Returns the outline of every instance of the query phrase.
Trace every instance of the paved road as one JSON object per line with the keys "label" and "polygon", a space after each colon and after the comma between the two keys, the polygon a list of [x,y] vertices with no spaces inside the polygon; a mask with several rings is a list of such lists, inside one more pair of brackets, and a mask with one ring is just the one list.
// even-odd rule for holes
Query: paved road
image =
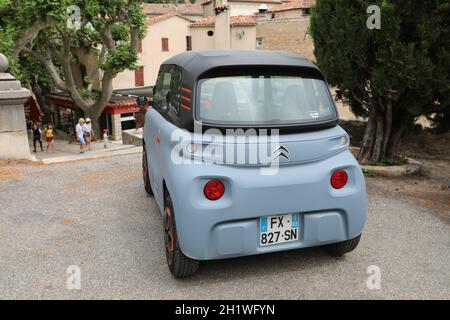
{"label": "paved road", "polygon": [[[349,298],[383,299],[388,298],[450,298],[450,226],[423,207],[413,201],[400,198],[394,193],[382,191],[374,179],[369,179],[369,218],[363,239],[357,251],[341,259],[330,257],[317,248],[291,252],[204,263],[199,273],[189,279],[181,281],[173,278],[166,267],[162,241],[161,220],[153,200],[145,195],[142,187],[139,154],[105,159],[47,166],[20,165],[12,167],[0,167],[0,299],[21,298],[27,299],[94,298],[98,299],[147,298],[151,299],[244,298],[258,299]],[[81,270],[81,290],[66,290],[67,267],[77,264]],[[366,285],[367,267],[374,264],[381,268],[381,290],[369,290]]]}

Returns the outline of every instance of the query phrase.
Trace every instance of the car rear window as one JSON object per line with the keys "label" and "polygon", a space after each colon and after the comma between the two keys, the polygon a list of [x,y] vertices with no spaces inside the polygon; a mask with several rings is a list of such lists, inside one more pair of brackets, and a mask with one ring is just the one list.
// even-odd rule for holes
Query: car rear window
{"label": "car rear window", "polygon": [[305,123],[323,122],[337,118],[337,113],[326,83],[320,77],[309,72],[304,73],[291,70],[287,71],[271,69],[271,71],[243,70],[240,75],[238,71],[224,73],[216,72],[212,75],[208,75],[200,80],[197,87],[197,118],[202,121],[215,124],[250,125],[256,126],[300,124]]}

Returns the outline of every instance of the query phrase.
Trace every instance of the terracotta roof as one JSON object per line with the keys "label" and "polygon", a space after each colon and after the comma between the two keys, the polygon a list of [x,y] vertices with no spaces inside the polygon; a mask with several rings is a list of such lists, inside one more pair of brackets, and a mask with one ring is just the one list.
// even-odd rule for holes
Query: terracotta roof
{"label": "terracotta roof", "polygon": [[270,12],[278,12],[291,10],[302,9],[306,9],[310,8],[314,6],[316,1],[314,0],[295,0],[293,1],[284,3],[280,5],[272,7],[267,11]]}
{"label": "terracotta roof", "polygon": [[215,10],[230,10],[230,8],[231,8],[229,4],[218,4],[215,6]]}
{"label": "terracotta roof", "polygon": [[147,25],[151,25],[167,19],[172,17],[176,16],[189,21],[194,21],[180,14],[176,11],[173,11],[168,13],[167,14],[149,17],[146,21]]}
{"label": "terracotta roof", "polygon": [[[228,3],[235,2],[253,3],[263,3],[267,4],[276,3],[280,3],[280,4],[284,1],[280,0],[228,0]],[[204,5],[209,3],[213,1],[214,0],[206,0],[202,2],[201,1],[201,5]]]}
{"label": "terracotta roof", "polygon": [[177,4],[179,5],[171,4],[144,4],[142,5],[144,13],[148,15],[161,15],[169,13],[174,11],[182,15],[188,15],[203,16],[203,9],[201,5],[197,4]]}
{"label": "terracotta roof", "polygon": [[[52,103],[56,105],[71,108],[78,108],[74,101],[68,93],[62,92],[54,93],[46,95]],[[110,101],[107,106],[108,107],[112,108],[133,107],[137,106],[135,99],[119,95],[113,94]]]}
{"label": "terracotta roof", "polygon": [[[256,16],[231,16],[230,19],[230,25],[233,26],[256,25]],[[215,16],[209,16],[204,18],[203,18],[191,23],[191,26],[195,27],[199,27],[214,26],[215,24]]]}

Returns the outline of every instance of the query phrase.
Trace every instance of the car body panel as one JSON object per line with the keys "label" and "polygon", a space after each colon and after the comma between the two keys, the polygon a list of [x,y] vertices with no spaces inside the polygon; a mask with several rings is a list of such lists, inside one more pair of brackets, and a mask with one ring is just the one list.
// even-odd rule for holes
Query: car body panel
{"label": "car body panel", "polygon": [[[177,164],[170,160],[174,147],[180,142],[172,139],[172,135],[179,129],[164,119],[157,111],[150,109],[147,113],[146,127],[144,131],[150,171],[160,171],[151,174],[152,186],[159,207],[162,214],[164,205],[163,184],[171,195],[174,207],[179,243],[184,254],[194,259],[201,260],[218,259],[323,245],[352,239],[361,233],[365,224],[367,203],[364,177],[361,169],[346,145],[339,148],[336,142],[346,133],[339,127],[318,132],[302,133],[281,136],[280,144],[291,141],[289,148],[291,154],[313,155],[312,158],[293,164],[281,163],[275,175],[262,175],[260,166],[215,164],[205,162],[182,164]],[[294,242],[266,247],[259,246],[259,217],[300,212],[300,239]],[[225,195],[217,201],[208,201],[203,194],[204,185],[211,179],[221,179],[225,185]],[[336,190],[331,187],[330,180],[332,173],[339,169],[345,169],[350,179],[344,189]],[[329,147],[326,155],[318,153],[316,145],[322,142]],[[160,143],[154,142],[156,133],[160,136]],[[194,133],[185,133],[193,139]],[[330,146],[330,141],[335,141],[334,145]]]}

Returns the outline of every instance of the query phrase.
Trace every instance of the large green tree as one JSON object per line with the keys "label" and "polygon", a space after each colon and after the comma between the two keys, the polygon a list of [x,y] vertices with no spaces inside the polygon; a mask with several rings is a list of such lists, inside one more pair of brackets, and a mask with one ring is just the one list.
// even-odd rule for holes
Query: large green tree
{"label": "large green tree", "polygon": [[[415,119],[422,115],[442,114],[450,108],[450,0],[398,0],[394,1],[382,0],[317,0],[311,16],[311,30],[315,45],[315,53],[318,65],[325,74],[330,84],[340,89],[344,98],[349,104],[355,114],[368,118],[359,158],[361,162],[373,161],[377,162],[397,156],[402,136],[414,123]],[[369,5],[376,5],[380,8],[381,28],[375,29],[368,28],[367,21],[370,16],[367,12]]]}
{"label": "large green tree", "polygon": [[29,68],[36,68],[36,62],[45,69],[53,84],[61,90],[69,92],[78,107],[88,116],[94,120],[94,127],[98,128],[98,120],[102,112],[110,100],[113,90],[112,83],[117,74],[127,69],[135,69],[138,57],[136,47],[145,34],[145,16],[140,6],[142,1],[132,0],[0,0],[0,31],[5,38],[0,46],[12,59],[12,71],[22,59],[22,62],[15,72],[29,75]]}

